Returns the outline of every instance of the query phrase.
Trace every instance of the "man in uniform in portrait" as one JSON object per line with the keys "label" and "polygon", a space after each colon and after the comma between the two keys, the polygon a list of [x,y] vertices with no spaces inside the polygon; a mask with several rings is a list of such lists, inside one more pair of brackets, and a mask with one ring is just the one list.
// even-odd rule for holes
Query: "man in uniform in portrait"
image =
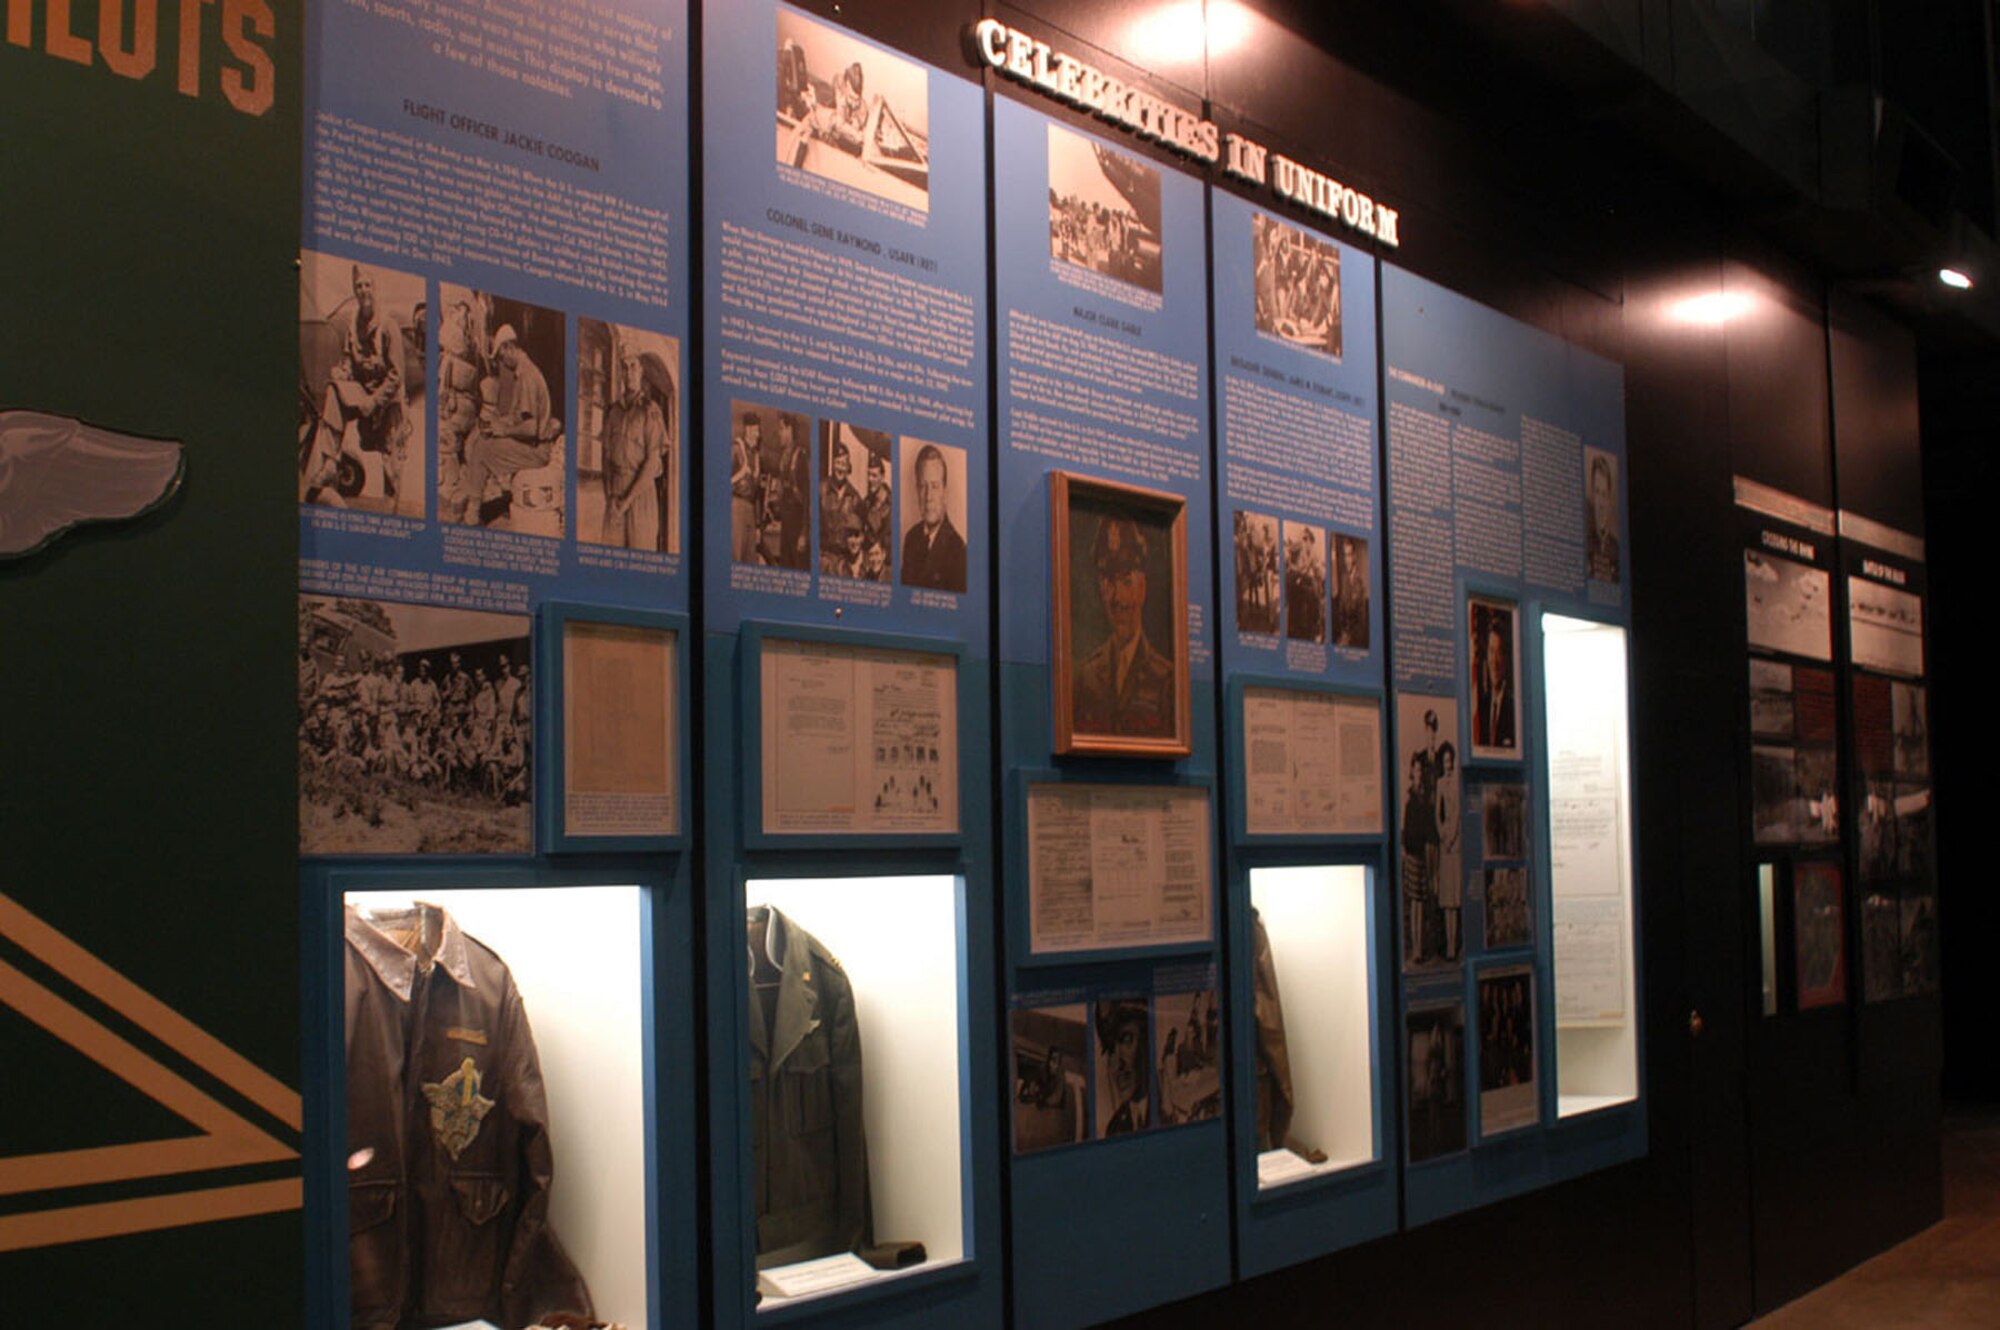
{"label": "man in uniform in portrait", "polygon": [[1146,637],[1143,616],[1148,592],[1146,537],[1129,517],[1105,517],[1099,521],[1092,552],[1099,596],[1110,631],[1101,645],[1074,667],[1072,701],[1073,727],[1080,732],[1138,738],[1171,738],[1176,734],[1178,714],[1173,661]]}
{"label": "man in uniform in portrait", "polygon": [[871,451],[867,466],[867,490],[862,509],[864,529],[864,575],[871,580],[885,581],[888,575],[886,556],[889,550],[892,509],[888,459],[885,453]]}
{"label": "man in uniform in portrait", "polygon": [[1503,611],[1488,607],[1480,643],[1482,654],[1477,679],[1477,709],[1475,715],[1475,743],[1482,748],[1512,750],[1517,747],[1513,686],[1508,646],[1501,624]]}
{"label": "man in uniform in portrait", "polygon": [[661,514],[658,480],[665,463],[666,431],[663,413],[646,389],[640,352],[636,344],[627,340],[620,355],[621,395],[607,414],[604,428],[603,481],[605,502],[601,536],[602,543],[637,550],[659,549]]}
{"label": "man in uniform in portrait", "polygon": [[1111,1111],[1102,1118],[1100,1135],[1107,1137],[1146,1130],[1151,1120],[1147,1049],[1147,1011],[1144,1002],[1125,999],[1104,999],[1096,1003],[1095,1022],[1097,1028],[1100,1084],[1098,1095],[1101,1108],[1109,1107]]}
{"label": "man in uniform in portrait", "polygon": [[771,496],[770,508],[780,523],[781,546],[777,563],[786,567],[801,569],[808,568],[807,445],[799,436],[795,418],[786,412],[778,415],[779,453],[777,470],[769,485]]}
{"label": "man in uniform in portrait", "polygon": [[906,532],[902,552],[902,583],[907,586],[963,593],[966,589],[966,545],[962,534],[955,530],[947,511],[949,472],[942,450],[926,442],[917,454],[914,470],[920,520]]}
{"label": "man in uniform in portrait", "polygon": [[1591,455],[1589,464],[1587,552],[1588,572],[1592,580],[1614,582],[1619,580],[1620,564],[1616,488],[1610,458],[1602,454]]}
{"label": "man in uniform in portrait", "polygon": [[403,375],[404,342],[395,321],[378,308],[374,273],[356,263],[351,270],[355,307],[344,331],[341,350],[331,372],[302,486],[302,500],[340,504],[335,485],[346,427],[354,425],[357,447],[380,455],[384,495],[393,503],[396,496],[410,427],[406,415]]}
{"label": "man in uniform in portrait", "polygon": [[548,465],[557,424],[552,418],[552,401],[545,376],[524,351],[512,326],[504,324],[496,333],[492,343],[501,368],[495,404],[465,445],[466,466],[457,500],[457,514],[449,520],[477,524],[487,483],[490,474],[508,477],[521,470]]}
{"label": "man in uniform in portrait", "polygon": [[[863,505],[861,496],[851,483],[852,460],[844,443],[839,439],[837,426],[828,439],[827,473],[820,486],[820,563],[823,574],[851,575],[861,533]],[[850,549],[851,536],[856,548]]]}

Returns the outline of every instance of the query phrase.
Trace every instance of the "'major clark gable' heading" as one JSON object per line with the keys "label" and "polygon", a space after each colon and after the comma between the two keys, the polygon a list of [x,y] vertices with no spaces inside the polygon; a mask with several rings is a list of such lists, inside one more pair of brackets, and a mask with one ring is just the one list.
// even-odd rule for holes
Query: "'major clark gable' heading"
{"label": "'major clark gable' heading", "polygon": [[978,57],[999,73],[1125,127],[1176,152],[1212,165],[1220,160],[1228,174],[1258,185],[1267,185],[1284,198],[1392,247],[1400,245],[1398,211],[1238,134],[1220,132],[1216,125],[1108,75],[1020,30],[986,18],[972,27],[971,38]]}

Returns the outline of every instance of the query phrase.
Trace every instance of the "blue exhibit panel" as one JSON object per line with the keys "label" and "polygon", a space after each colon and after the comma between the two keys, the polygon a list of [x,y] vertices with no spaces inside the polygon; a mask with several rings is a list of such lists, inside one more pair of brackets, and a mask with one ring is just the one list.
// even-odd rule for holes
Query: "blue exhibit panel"
{"label": "blue exhibit panel", "polygon": [[[1389,1016],[1394,1010],[1392,879],[1384,851],[1387,801],[1380,786],[1381,752],[1374,752],[1375,784],[1366,788],[1369,818],[1321,819],[1319,826],[1250,831],[1245,689],[1282,690],[1290,697],[1365,703],[1376,715],[1375,744],[1382,744],[1384,661],[1376,266],[1372,256],[1222,191],[1210,193],[1217,454],[1218,631],[1223,682],[1227,895],[1231,945],[1232,1085],[1236,1104],[1255,1105],[1264,1054],[1257,1010],[1251,874],[1265,868],[1360,868],[1367,874],[1365,926],[1346,943],[1367,953],[1347,960],[1365,968],[1366,980],[1345,995],[1368,1055],[1373,1148],[1341,1153],[1337,1165],[1286,1184],[1259,1187],[1259,1114],[1241,1110],[1233,1118],[1237,1262],[1241,1275],[1260,1274],[1393,1231],[1398,1217],[1397,1112]],[[1284,965],[1274,964],[1289,1045],[1301,1060],[1332,1055],[1331,1013],[1303,1008],[1326,1000],[1296,972],[1288,997]],[[1346,770],[1348,762],[1328,755],[1325,767]]]}
{"label": "blue exhibit panel", "polygon": [[[996,396],[997,574],[1008,593],[998,604],[1001,767],[1010,781],[1005,849],[1008,991],[1017,1005],[1051,989],[1096,994],[1083,1004],[1135,1001],[1159,973],[1190,965],[1212,974],[1219,957],[1215,939],[1159,948],[1117,947],[1077,955],[1031,951],[1024,782],[1207,786],[1213,847],[1220,826],[1215,753],[1215,625],[1204,189],[1200,182],[1121,141],[1000,96],[992,110]],[[1073,1146],[1013,1153],[1010,1172],[1013,1307],[1022,1326],[1074,1326],[1125,1314],[1218,1286],[1231,1277],[1226,1102],[1220,1117],[1105,1137],[1092,1130]],[[1098,579],[1088,574],[1103,519],[1071,519],[1069,567],[1052,568],[1051,474],[1059,472],[1178,498],[1185,522],[1191,751],[1185,757],[1056,756],[1056,689],[1072,686],[1089,655],[1108,640]],[[1073,635],[1069,673],[1058,677],[1053,610],[1059,574],[1071,595]],[[1146,640],[1165,643],[1175,629],[1170,605],[1151,605],[1163,572],[1147,574]],[[1179,1010],[1154,989],[1155,1036],[1162,1009]],[[1105,994],[1129,981],[1132,997]]]}
{"label": "blue exhibit panel", "polygon": [[[706,9],[703,28],[704,96],[703,698],[703,828],[707,869],[708,1103],[712,1317],[719,1326],[998,1326],[1004,1318],[995,1033],[991,793],[990,526],[984,94],[972,82],[795,7],[755,0]],[[766,903],[806,929],[840,960],[855,993],[868,1102],[867,1165],[875,1242],[924,1241],[926,1259],[915,1267],[804,1297],[760,1293],[758,1198],[747,908]],[[765,660],[801,646],[814,652],[911,652],[950,662],[958,732],[938,747],[957,764],[957,828],[844,824],[835,810],[816,823],[766,822],[765,794],[801,766],[797,751],[765,763]],[[929,1231],[908,1216],[911,1139],[895,1114],[917,1113],[916,1129],[941,1146],[927,1187]],[[925,918],[882,916],[842,941],[869,906],[917,882]],[[946,977],[919,998],[882,986],[903,959],[921,960]],[[944,1077],[913,1096],[879,1094],[880,1078],[915,1061]],[[926,1042],[909,1040],[896,1017],[918,1008],[949,1018]],[[852,808],[872,796],[857,776]]]}
{"label": "blue exhibit panel", "polygon": [[688,53],[686,0],[569,1],[497,17],[464,10],[342,5],[314,9],[307,103],[309,141],[299,282],[302,391],[298,426],[301,584],[309,593],[524,615],[549,598],[684,611],[688,603],[685,421],[689,403]]}
{"label": "blue exhibit panel", "polygon": [[[1399,886],[1394,963],[1400,971],[1398,1025],[1406,1223],[1422,1223],[1637,1156],[1646,1150],[1642,1057],[1635,1056],[1632,1098],[1560,1117],[1554,880],[1544,624],[1550,616],[1629,629],[1631,580],[1621,368],[1385,263],[1381,274],[1386,511],[1393,618],[1389,764]],[[1526,968],[1532,999],[1533,1050],[1523,1059],[1502,1009],[1497,977]],[[1637,959],[1621,952],[1631,967],[1622,1020],[1642,1030]],[[1638,939],[1637,883],[1628,878],[1630,921],[1616,945],[1629,950]],[[1517,835],[1495,820],[1498,799],[1519,807]],[[1606,681],[1630,694],[1629,652],[1623,680]],[[1532,1065],[1533,1093],[1519,1082]]]}

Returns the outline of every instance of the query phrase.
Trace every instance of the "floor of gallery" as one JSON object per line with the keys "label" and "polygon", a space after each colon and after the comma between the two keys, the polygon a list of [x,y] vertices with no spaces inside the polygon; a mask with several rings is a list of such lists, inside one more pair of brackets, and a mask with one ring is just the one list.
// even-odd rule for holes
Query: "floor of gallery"
{"label": "floor of gallery", "polygon": [[1990,1108],[1946,1109],[1943,1134],[1944,1219],[1933,1226],[1751,1325],[1757,1330],[1873,1330],[1882,1327],[1924,1327],[1928,1330],[1989,1330],[2000,1321],[2000,1113]]}

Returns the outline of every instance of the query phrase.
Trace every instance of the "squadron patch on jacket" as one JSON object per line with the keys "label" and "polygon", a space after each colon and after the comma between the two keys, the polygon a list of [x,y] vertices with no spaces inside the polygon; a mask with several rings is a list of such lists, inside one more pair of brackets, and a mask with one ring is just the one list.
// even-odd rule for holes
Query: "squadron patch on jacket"
{"label": "squadron patch on jacket", "polygon": [[456,1071],[439,1083],[424,1083],[421,1088],[430,1106],[430,1126],[437,1140],[454,1162],[476,1138],[484,1118],[496,1102],[480,1095],[481,1076],[472,1057],[465,1057]]}

